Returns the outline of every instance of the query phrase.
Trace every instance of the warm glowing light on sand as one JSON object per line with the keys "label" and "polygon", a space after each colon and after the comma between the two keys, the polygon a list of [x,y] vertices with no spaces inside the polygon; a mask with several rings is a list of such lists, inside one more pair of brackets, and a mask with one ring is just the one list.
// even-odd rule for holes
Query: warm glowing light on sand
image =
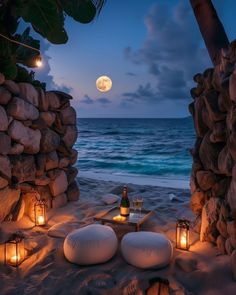
{"label": "warm glowing light on sand", "polygon": [[125,221],[126,219],[126,217],[119,215],[116,216],[115,217],[114,215],[113,220],[118,221]]}
{"label": "warm glowing light on sand", "polygon": [[112,80],[107,76],[100,76],[96,81],[96,88],[101,92],[108,92],[112,87]]}

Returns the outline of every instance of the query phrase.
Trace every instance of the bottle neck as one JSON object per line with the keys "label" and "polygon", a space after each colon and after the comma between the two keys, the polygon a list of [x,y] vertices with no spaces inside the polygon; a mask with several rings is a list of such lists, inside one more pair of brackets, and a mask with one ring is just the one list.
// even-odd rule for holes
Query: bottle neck
{"label": "bottle neck", "polygon": [[128,194],[126,186],[123,190],[122,194],[122,198],[128,198]]}

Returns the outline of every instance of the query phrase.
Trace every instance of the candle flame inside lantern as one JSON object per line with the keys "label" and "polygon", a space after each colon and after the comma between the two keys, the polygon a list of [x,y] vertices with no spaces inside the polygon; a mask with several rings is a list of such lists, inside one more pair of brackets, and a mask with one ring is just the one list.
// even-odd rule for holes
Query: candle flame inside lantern
{"label": "candle flame inside lantern", "polygon": [[21,258],[20,255],[15,255],[11,257],[10,258],[10,263],[15,264],[19,262]]}
{"label": "candle flame inside lantern", "polygon": [[182,233],[180,242],[181,248],[185,248],[184,249],[187,247],[187,236],[185,232],[183,233]]}
{"label": "candle flame inside lantern", "polygon": [[44,217],[45,216],[38,216],[38,220],[36,221],[38,221],[38,225],[44,225],[45,222]]}

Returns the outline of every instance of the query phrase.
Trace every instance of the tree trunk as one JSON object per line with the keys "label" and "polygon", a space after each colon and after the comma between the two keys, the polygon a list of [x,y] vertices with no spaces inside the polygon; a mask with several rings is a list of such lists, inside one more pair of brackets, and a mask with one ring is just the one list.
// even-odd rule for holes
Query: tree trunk
{"label": "tree trunk", "polygon": [[220,63],[220,50],[223,48],[228,48],[229,42],[223,26],[211,1],[212,0],[190,0],[196,19],[207,49],[211,59],[214,66]]}

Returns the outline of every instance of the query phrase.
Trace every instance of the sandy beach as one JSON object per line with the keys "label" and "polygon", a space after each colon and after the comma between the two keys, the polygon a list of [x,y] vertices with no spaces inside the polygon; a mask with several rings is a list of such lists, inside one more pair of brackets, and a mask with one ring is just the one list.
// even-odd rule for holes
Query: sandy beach
{"label": "sandy beach", "polygon": [[[171,294],[233,295],[236,291],[236,284],[233,280],[228,256],[218,254],[217,249],[209,243],[199,243],[198,235],[191,229],[191,246],[189,252],[174,249],[174,255],[170,265],[162,269],[144,270],[133,267],[125,262],[119,248],[116,255],[107,263],[89,266],[80,266],[69,263],[65,258],[63,252],[63,245],[64,237],[72,230],[94,222],[93,218],[96,213],[102,210],[107,210],[115,205],[105,205],[100,198],[107,193],[121,195],[122,184],[117,182],[91,179],[79,177],[77,180],[80,186],[80,201],[72,202],[65,207],[51,210],[49,213],[47,226],[42,228],[36,227],[25,217],[17,224],[17,228],[15,223],[2,223],[2,238],[14,230],[21,229],[26,236],[26,243],[29,253],[28,258],[20,265],[18,269],[1,265],[0,278],[1,294],[80,294],[94,294],[125,295],[144,294],[148,286],[148,282],[151,278],[158,277],[169,279]],[[189,208],[189,201],[190,193],[188,189],[180,189],[146,185],[128,184],[130,197],[139,194],[144,198],[144,208],[154,210],[155,214],[144,223],[141,230],[163,233],[175,244],[175,226],[176,218],[185,217],[194,222],[194,217]],[[134,229],[129,227],[117,225],[113,227],[119,239],[126,233]],[[3,252],[1,248],[1,262]]]}

